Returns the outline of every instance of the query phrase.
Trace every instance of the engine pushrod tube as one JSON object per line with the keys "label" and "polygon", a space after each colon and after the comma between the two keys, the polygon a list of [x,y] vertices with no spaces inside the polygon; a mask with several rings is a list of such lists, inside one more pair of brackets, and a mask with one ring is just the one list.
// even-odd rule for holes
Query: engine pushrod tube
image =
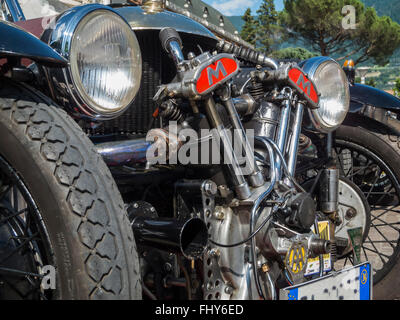
{"label": "engine pushrod tube", "polygon": [[251,193],[250,189],[246,180],[243,175],[239,162],[233,149],[233,145],[231,140],[226,130],[216,109],[215,102],[212,97],[208,97],[204,102],[206,111],[206,114],[211,127],[216,130],[213,131],[217,134],[218,141],[220,144],[220,152],[222,157],[227,156],[229,157],[229,161],[224,161],[225,163],[223,165],[227,170],[230,178],[235,190],[237,197],[242,200],[250,197]]}
{"label": "engine pushrod tube", "polygon": [[[282,154],[285,154],[285,150],[287,139],[288,128],[290,117],[291,105],[291,101],[292,100],[288,99],[283,102],[282,107],[280,119],[280,123],[278,131],[277,140],[277,145]],[[282,175],[282,163],[281,158],[277,157],[275,166],[277,171],[277,179],[280,180]]]}
{"label": "engine pushrod tube", "polygon": [[244,147],[245,153],[244,155],[247,161],[248,170],[250,174],[247,175],[250,185],[254,187],[259,187],[265,184],[264,178],[255,160],[253,148],[251,146],[241,122],[238,114],[231,98],[224,101],[223,102],[226,110],[230,118],[232,125],[236,132],[234,132],[234,137],[239,139],[240,147]]}
{"label": "engine pushrod tube", "polygon": [[295,118],[292,127],[292,135],[290,143],[288,158],[287,164],[288,168],[289,174],[293,176],[295,173],[296,166],[297,160],[297,154],[300,134],[301,132],[301,126],[303,117],[304,105],[301,103],[297,103],[296,108]]}

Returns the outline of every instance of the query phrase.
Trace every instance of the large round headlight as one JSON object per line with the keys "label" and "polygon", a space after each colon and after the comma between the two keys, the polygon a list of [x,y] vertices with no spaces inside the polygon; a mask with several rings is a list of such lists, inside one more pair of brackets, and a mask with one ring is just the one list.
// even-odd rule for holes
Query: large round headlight
{"label": "large round headlight", "polygon": [[319,108],[310,110],[310,116],[316,128],[324,132],[330,132],[336,129],[341,125],[345,118],[349,109],[350,99],[349,87],[347,78],[341,66],[333,59],[326,57],[315,57],[302,62],[300,66],[303,70],[314,82],[320,95]]}
{"label": "large round headlight", "polygon": [[132,103],[140,88],[142,72],[142,59],[139,44],[133,31],[125,20],[113,10],[106,6],[93,4],[74,8],[64,13],[58,20],[49,40],[49,44],[70,61],[69,70],[63,74],[70,92],[78,106],[86,115],[99,119],[110,119],[119,115]]}

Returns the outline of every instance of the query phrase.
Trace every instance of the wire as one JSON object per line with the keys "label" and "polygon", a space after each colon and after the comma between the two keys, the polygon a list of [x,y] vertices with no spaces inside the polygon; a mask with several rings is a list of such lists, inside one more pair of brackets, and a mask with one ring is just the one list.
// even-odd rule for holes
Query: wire
{"label": "wire", "polygon": [[249,241],[256,236],[259,231],[263,228],[270,219],[272,217],[272,213],[269,215],[268,215],[262,223],[257,229],[257,230],[252,233],[249,237],[239,242],[232,244],[221,244],[214,241],[210,239],[209,241],[213,244],[218,246],[221,247],[230,248],[238,246],[243,244]]}
{"label": "wire", "polygon": [[304,188],[297,183],[299,182],[297,182],[289,171],[287,166],[286,161],[281,151],[274,141],[266,137],[256,137],[267,142],[273,147],[280,158],[282,162],[284,170],[286,174],[286,175],[291,181],[300,191],[305,192]]}

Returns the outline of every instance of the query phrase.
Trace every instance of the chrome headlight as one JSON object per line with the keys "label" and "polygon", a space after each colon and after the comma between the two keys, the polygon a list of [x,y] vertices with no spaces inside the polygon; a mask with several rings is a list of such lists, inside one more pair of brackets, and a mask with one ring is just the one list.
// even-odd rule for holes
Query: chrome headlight
{"label": "chrome headlight", "polygon": [[303,61],[299,65],[308,76],[315,84],[320,95],[319,109],[309,109],[310,117],[316,128],[324,132],[330,132],[338,128],[344,120],[349,110],[350,100],[350,96],[348,80],[341,66],[333,59],[326,57],[316,57]]}
{"label": "chrome headlight", "polygon": [[119,115],[134,101],[140,87],[142,72],[142,59],[139,44],[133,31],[125,20],[111,8],[103,5],[92,4],[73,8],[62,14],[57,20],[56,25],[50,36],[47,34],[49,45],[70,61],[69,70],[64,70],[63,79],[69,93],[73,97],[73,101],[83,113],[90,117],[98,119],[110,119]]}

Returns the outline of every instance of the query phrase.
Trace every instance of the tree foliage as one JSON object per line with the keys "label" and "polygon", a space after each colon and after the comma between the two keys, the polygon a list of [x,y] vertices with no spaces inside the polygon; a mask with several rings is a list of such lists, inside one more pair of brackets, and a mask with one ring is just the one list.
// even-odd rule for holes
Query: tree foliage
{"label": "tree foliage", "polygon": [[370,78],[366,81],[366,85],[373,87],[376,87],[377,85],[377,83],[375,79],[374,78]]}
{"label": "tree foliage", "polygon": [[395,85],[393,89],[394,93],[397,97],[400,97],[400,78],[397,78],[395,82]]}
{"label": "tree foliage", "polygon": [[249,7],[242,18],[242,20],[245,22],[243,27],[241,31],[241,38],[254,46],[256,46],[257,36],[258,24],[258,20],[252,16],[251,10]]}
{"label": "tree foliage", "polygon": [[[279,17],[280,21],[287,31],[289,35],[294,38],[300,38],[322,55],[326,56],[333,55],[343,55],[336,60],[343,60],[354,55],[356,64],[372,59],[379,64],[385,64],[393,53],[400,45],[400,26],[388,17],[379,17],[374,8],[365,8],[361,1],[357,0],[286,0],[284,10]],[[355,8],[356,16],[356,22],[355,29],[343,28],[342,23],[344,16],[341,9],[346,5],[351,5]]]}
{"label": "tree foliage", "polygon": [[319,54],[313,53],[311,52],[306,49],[299,47],[294,48],[292,47],[288,47],[272,53],[272,56],[277,59],[281,59],[300,60],[305,60],[316,56]]}
{"label": "tree foliage", "polygon": [[279,15],[275,8],[274,1],[272,0],[263,0],[260,7],[257,11],[258,19],[257,40],[257,44],[264,52],[270,53],[279,42],[281,28],[278,24],[279,19]]}

